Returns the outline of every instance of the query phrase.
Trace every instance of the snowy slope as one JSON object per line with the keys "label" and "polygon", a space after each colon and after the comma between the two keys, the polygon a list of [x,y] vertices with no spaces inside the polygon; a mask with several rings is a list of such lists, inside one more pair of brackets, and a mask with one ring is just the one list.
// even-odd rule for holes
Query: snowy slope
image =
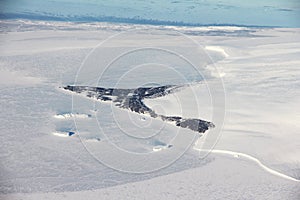
{"label": "snowy slope", "polygon": [[[110,103],[101,103],[62,91],[60,87],[74,83],[76,73],[85,57],[93,47],[111,35],[127,28],[131,25],[83,24],[45,23],[6,21],[11,30],[1,34],[0,59],[1,92],[0,135],[1,144],[0,153],[1,180],[0,191],[5,199],[38,199],[43,198],[58,199],[90,197],[92,199],[150,199],[162,196],[166,199],[225,199],[299,199],[300,158],[299,122],[300,118],[299,99],[300,29],[237,29],[230,32],[226,26],[223,31],[219,26],[212,34],[211,28],[196,30],[188,36],[199,42],[210,56],[210,61],[200,52],[190,52],[182,38],[178,36],[177,43],[156,38],[156,44],[167,46],[182,53],[187,52],[193,62],[197,61],[197,55],[204,56],[199,64],[206,66],[203,72],[205,80],[191,75],[191,71],[181,70],[180,65],[185,63],[171,59],[167,61],[188,78],[184,81],[178,76],[170,75],[168,69],[159,74],[151,71],[147,74],[160,84],[167,82],[193,84],[171,95],[153,99],[145,100],[145,104],[160,114],[202,118],[213,122],[217,119],[213,110],[223,110],[215,106],[209,90],[218,84],[221,76],[224,84],[226,99],[216,93],[213,98],[220,97],[226,104],[225,110],[226,115],[223,127],[222,120],[216,122],[216,127],[222,129],[221,135],[212,131],[202,136],[191,131],[182,129],[127,111],[112,107]],[[151,52],[147,51],[143,60],[129,60],[122,70],[117,63],[101,81],[109,85],[114,84],[121,72],[131,69],[131,64],[146,61]],[[138,159],[120,155],[118,151],[112,151],[111,147],[104,145],[106,141],[111,141],[119,147],[128,151],[148,154]],[[139,85],[146,79],[130,74],[119,83],[130,87]],[[132,42],[117,40],[104,50],[110,53],[119,48],[115,44],[125,47],[132,45]],[[86,77],[88,70],[77,79],[79,83],[95,84],[95,78]],[[143,141],[130,137],[123,132],[130,133],[137,137],[148,137],[158,130],[160,134]],[[151,173],[133,174],[118,171],[150,171],[154,169],[162,169]],[[131,38],[147,44],[142,33],[138,33]],[[210,154],[199,149],[216,144]],[[166,148],[175,136],[179,136],[171,148]],[[102,130],[105,134],[99,134],[99,119]],[[276,172],[270,174],[263,166]],[[170,28],[160,30],[169,33]],[[142,26],[152,30],[151,26]],[[282,174],[292,179],[277,175]],[[158,64],[155,69],[161,69]]]}

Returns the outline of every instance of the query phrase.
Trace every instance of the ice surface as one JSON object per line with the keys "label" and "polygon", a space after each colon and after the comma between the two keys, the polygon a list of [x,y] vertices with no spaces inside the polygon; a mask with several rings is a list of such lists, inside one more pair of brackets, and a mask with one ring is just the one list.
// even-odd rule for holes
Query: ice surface
{"label": "ice surface", "polygon": [[[300,38],[299,29],[247,29],[247,35],[242,29],[224,33],[220,27],[212,33],[207,29],[189,35],[195,40],[206,46],[213,63],[205,61],[206,82],[201,78],[193,85],[185,90],[178,91],[175,96],[166,96],[144,102],[159,114],[171,114],[187,117],[196,117],[214,122],[213,103],[208,91],[207,84],[213,87],[221,72],[226,94],[226,116],[220,137],[211,154],[205,155],[189,147],[179,159],[175,156],[184,149],[179,142],[174,144],[172,140],[176,135],[178,128],[151,118],[127,111],[113,108],[107,103],[96,104],[93,100],[85,99],[74,95],[72,108],[72,94],[62,91],[59,87],[74,83],[76,73],[86,55],[101,41],[120,30],[120,25],[89,24],[87,28],[81,24],[52,23],[48,25],[32,22],[23,26],[24,22],[6,21],[2,23],[14,28],[5,33],[1,33],[0,82],[1,133],[0,137],[1,145],[0,151],[1,181],[0,188],[3,198],[38,199],[44,198],[55,199],[90,197],[92,199],[134,199],[151,199],[163,196],[167,199],[197,199],[201,198],[210,199],[299,199],[299,183],[279,176],[278,173],[299,181],[300,170],[299,150],[300,113],[299,107],[300,95],[299,90]],[[134,169],[139,163],[127,162],[122,166],[123,161],[133,160],[121,155],[104,145],[107,140],[128,151],[152,154],[148,159],[140,159],[141,163],[147,163],[142,170],[151,169],[161,162],[173,163],[158,171],[145,174],[123,173],[105,166],[111,164]],[[199,138],[191,131],[183,129],[180,134],[183,143],[194,145],[196,149],[205,147],[210,138],[205,135]],[[87,149],[100,153],[93,156],[105,155],[117,163],[101,163],[88,153]],[[143,142],[133,137],[148,137],[163,126],[161,134]],[[256,159],[263,165],[277,173],[270,173],[252,160],[243,158],[244,154]],[[101,126],[107,137],[100,134],[96,119],[101,119]],[[139,85],[143,78],[137,77],[136,82],[130,81],[131,86]],[[60,137],[52,133],[66,134],[74,131],[72,136]],[[181,72],[189,77],[188,82],[196,79],[187,72]],[[172,82],[172,76],[166,75],[166,82]],[[239,152],[236,154],[219,154],[218,152]],[[179,41],[175,44],[179,50],[183,43]],[[133,133],[132,137],[126,136],[120,129],[128,133]],[[104,49],[109,52],[115,49],[111,46]],[[165,46],[172,45],[172,41],[165,41]],[[118,43],[126,47],[131,43]],[[133,36],[143,42],[143,37]],[[113,71],[116,77],[121,71]],[[124,79],[124,84],[129,80],[136,79]],[[184,46],[182,52],[189,49]],[[174,59],[169,62],[175,65]],[[88,80],[81,77],[84,83]],[[120,126],[115,123],[114,119],[118,121]],[[198,52],[188,52],[192,55]],[[216,127],[223,126],[217,123]],[[157,75],[154,71],[153,78]],[[161,44],[161,40],[156,41]]]}
{"label": "ice surface", "polygon": [[125,3],[121,0],[112,0],[108,1],[100,0],[92,0],[88,1],[82,0],[66,0],[62,1],[54,0],[23,0],[17,3],[6,1],[2,2],[1,19],[16,19],[20,18],[31,19],[67,21],[82,21],[89,22],[97,21],[120,22],[139,24],[174,25],[183,25],[224,24],[253,25],[270,26],[299,27],[299,0],[293,0],[284,1],[272,0],[264,1],[256,0],[249,2],[234,0],[227,1],[223,0],[213,0],[207,1],[191,0],[187,1],[179,0],[163,0],[165,1],[155,0],[150,1],[142,0],[132,0]]}

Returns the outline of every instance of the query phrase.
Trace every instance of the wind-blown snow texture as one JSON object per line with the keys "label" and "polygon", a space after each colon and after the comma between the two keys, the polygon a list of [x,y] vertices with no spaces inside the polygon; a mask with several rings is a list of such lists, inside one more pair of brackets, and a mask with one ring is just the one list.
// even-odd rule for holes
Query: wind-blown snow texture
{"label": "wind-blown snow texture", "polygon": [[[207,81],[212,87],[218,78],[222,77],[226,93],[226,116],[221,136],[212,153],[200,160],[198,149],[205,143],[210,130],[197,140],[194,147],[190,149],[179,159],[168,167],[155,172],[139,175],[119,172],[108,167],[97,161],[87,152],[82,143],[94,145],[100,148],[105,138],[93,133],[87,123],[96,123],[95,118],[97,111],[89,109],[90,99],[80,99],[83,106],[72,109],[72,99],[70,93],[63,92],[59,87],[73,84],[76,72],[88,52],[100,42],[121,30],[135,28],[139,25],[96,23],[85,24],[56,22],[36,22],[24,21],[2,21],[1,24],[7,28],[1,33],[0,56],[1,95],[0,102],[0,139],[1,143],[0,152],[0,190],[2,199],[83,199],[151,199],[156,198],[177,199],[299,199],[300,183],[295,181],[300,179],[299,141],[300,63],[300,29],[227,27],[155,27],[164,31],[173,30],[180,30],[205,46],[214,63],[209,63],[205,69],[211,76]],[[175,95],[182,101],[183,110],[187,111],[183,115],[173,94],[151,99],[145,99],[144,103],[159,115],[181,116],[185,118],[197,118],[212,121],[211,103],[205,83],[199,83],[178,91]],[[138,143],[120,135],[116,126],[112,122],[112,112],[101,116],[103,128],[110,131],[111,140],[124,149],[135,150],[157,154],[176,148],[170,141],[179,127],[166,124],[165,136],[152,138],[148,142]],[[121,109],[115,110],[125,126],[128,121],[122,116],[129,116],[142,123],[147,122],[151,117],[140,118],[139,114]],[[197,96],[200,113],[196,112],[191,99],[192,89]],[[153,120],[153,127],[144,130],[151,132],[162,125],[161,120]],[[74,125],[73,117],[80,126],[80,137]],[[183,128],[182,133],[188,135],[197,133]],[[272,169],[274,173],[267,172],[262,166]],[[104,105],[103,109],[109,111],[110,105]],[[142,28],[154,29],[153,25]],[[181,42],[177,41],[176,45],[181,48]],[[124,46],[131,44],[123,42]]]}

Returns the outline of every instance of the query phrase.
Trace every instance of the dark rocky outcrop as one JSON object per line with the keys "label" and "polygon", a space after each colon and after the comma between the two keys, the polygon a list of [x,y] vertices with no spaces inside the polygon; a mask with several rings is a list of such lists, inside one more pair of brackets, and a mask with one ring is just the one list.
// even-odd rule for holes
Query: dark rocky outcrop
{"label": "dark rocky outcrop", "polygon": [[175,122],[175,125],[183,128],[187,128],[196,132],[203,133],[210,128],[214,127],[214,123],[198,119],[186,119],[176,116],[165,116],[156,114],[152,109],[148,107],[144,104],[143,99],[148,98],[155,98],[159,97],[164,96],[174,91],[178,87],[173,85],[169,85],[156,87],[142,87],[135,89],[128,89],[106,88],[99,87],[81,86],[73,86],[69,85],[63,88],[67,90],[78,93],[83,93],[88,97],[97,99],[103,101],[111,101],[115,103],[115,106],[125,109],[128,109],[133,112],[147,114],[154,118],[160,117],[164,121]]}

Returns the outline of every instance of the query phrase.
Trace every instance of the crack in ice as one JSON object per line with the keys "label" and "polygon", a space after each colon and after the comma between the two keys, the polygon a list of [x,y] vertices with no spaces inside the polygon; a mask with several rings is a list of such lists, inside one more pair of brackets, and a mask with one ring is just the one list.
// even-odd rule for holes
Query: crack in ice
{"label": "crack in ice", "polygon": [[279,177],[289,180],[297,182],[300,182],[300,180],[282,173],[279,172],[275,170],[270,168],[265,165],[258,159],[254,157],[244,153],[237,152],[225,150],[220,150],[214,149],[210,150],[204,149],[199,149],[195,147],[193,148],[196,150],[202,152],[213,153],[220,154],[224,154],[231,155],[237,158],[241,157],[244,158],[245,158],[254,162],[264,170],[267,172],[276,176]]}

